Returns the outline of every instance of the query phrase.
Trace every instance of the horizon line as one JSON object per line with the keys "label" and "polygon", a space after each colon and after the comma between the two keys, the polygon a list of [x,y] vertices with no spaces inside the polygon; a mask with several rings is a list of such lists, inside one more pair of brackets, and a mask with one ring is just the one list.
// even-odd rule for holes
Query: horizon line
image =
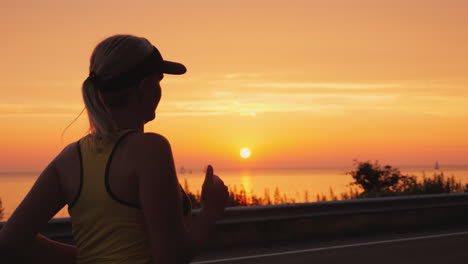
{"label": "horizon line", "polygon": [[[342,165],[337,165],[333,166],[308,166],[286,167],[243,167],[217,167],[217,170],[305,170],[309,169],[313,170],[328,169],[347,169],[354,168],[354,166]],[[11,171],[0,171],[0,176],[11,175],[22,175],[39,174],[43,171],[39,170],[35,170],[21,171],[9,170]],[[399,169],[418,168],[432,168],[434,171],[433,165],[424,164],[414,164],[410,165],[406,164],[407,165],[389,165],[395,168]],[[468,167],[468,164],[450,164],[442,165],[441,166],[439,162],[440,169],[439,167],[438,171],[443,172],[445,168]],[[188,173],[180,173],[179,171],[182,167],[186,170],[198,171],[204,171],[204,168],[194,169],[190,167],[182,166],[176,168],[176,175],[185,174],[190,174]],[[380,165],[385,166],[381,162]]]}

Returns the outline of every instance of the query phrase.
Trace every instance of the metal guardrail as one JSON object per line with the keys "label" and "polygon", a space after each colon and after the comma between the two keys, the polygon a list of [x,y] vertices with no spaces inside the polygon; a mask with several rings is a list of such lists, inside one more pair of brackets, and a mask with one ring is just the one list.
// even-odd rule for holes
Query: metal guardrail
{"label": "metal guardrail", "polygon": [[252,243],[270,243],[274,241],[281,241],[305,239],[326,239],[386,232],[400,232],[466,225],[468,221],[468,193],[458,193],[454,194],[440,194],[361,199],[337,201],[252,207],[244,207],[228,208],[224,218],[218,223],[209,247],[219,247]]}
{"label": "metal guardrail", "polygon": [[[297,239],[310,239],[380,232],[398,231],[426,228],[436,228],[442,226],[458,226],[468,224],[468,193],[421,195],[347,200],[294,204],[226,208],[224,218],[217,223],[208,247],[220,247],[232,245],[251,243],[268,243],[273,241]],[[68,218],[51,219],[47,229],[43,233],[50,238],[69,243],[73,243],[71,232],[71,225]],[[193,210],[194,218],[200,210]]]}
{"label": "metal guardrail", "polygon": [[281,220],[325,216],[363,214],[415,210],[445,207],[449,207],[468,206],[468,193],[454,193],[452,194],[414,195],[393,197],[371,198],[307,203],[289,204],[243,207],[235,207],[227,208],[224,218],[219,222],[220,224],[229,223],[236,223],[257,221]]}

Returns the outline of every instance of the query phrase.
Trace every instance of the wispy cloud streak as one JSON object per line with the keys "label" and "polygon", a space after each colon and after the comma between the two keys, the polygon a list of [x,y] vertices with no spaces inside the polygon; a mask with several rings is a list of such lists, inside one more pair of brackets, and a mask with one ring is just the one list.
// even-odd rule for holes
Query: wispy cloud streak
{"label": "wispy cloud streak", "polygon": [[16,116],[20,115],[35,116],[74,116],[79,114],[83,108],[83,105],[73,104],[67,104],[52,103],[48,104],[0,104],[0,116]]}
{"label": "wispy cloud streak", "polygon": [[[174,96],[164,99],[157,112],[160,116],[207,115],[255,115],[263,113],[312,113],[318,115],[345,115],[353,111],[396,111],[416,114],[447,115],[468,115],[468,110],[464,106],[468,98],[467,80],[379,82],[336,82],[264,81],[267,77],[257,74],[232,73],[211,79],[207,76],[196,76],[197,81],[192,83],[188,80],[176,82],[168,82],[168,85],[194,88],[197,83],[206,87],[202,92],[196,93],[197,97],[184,96],[180,97],[185,91],[174,91]],[[82,110],[83,106],[79,104],[65,104],[61,103],[41,104],[0,104],[0,116],[61,116],[74,117]]]}

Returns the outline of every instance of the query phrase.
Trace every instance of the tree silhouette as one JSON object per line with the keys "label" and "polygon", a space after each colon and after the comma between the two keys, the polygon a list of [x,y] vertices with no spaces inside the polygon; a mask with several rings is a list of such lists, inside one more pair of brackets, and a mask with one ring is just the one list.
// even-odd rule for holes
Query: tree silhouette
{"label": "tree silhouette", "polygon": [[362,197],[374,197],[395,195],[399,193],[404,193],[416,185],[416,178],[412,176],[401,175],[400,170],[389,165],[381,166],[376,160],[374,163],[368,162],[361,162],[354,160],[357,170],[346,173],[353,177],[354,181],[352,184],[360,186],[364,191],[359,195]]}

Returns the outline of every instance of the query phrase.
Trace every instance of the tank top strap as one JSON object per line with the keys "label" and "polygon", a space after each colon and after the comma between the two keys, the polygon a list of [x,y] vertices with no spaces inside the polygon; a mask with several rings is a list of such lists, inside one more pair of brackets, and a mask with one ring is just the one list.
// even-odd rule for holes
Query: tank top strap
{"label": "tank top strap", "polygon": [[78,146],[81,159],[81,175],[80,190],[74,205],[69,206],[69,210],[73,235],[78,249],[76,259],[77,263],[132,263],[144,264],[151,263],[150,247],[146,232],[143,213],[140,209],[117,202],[108,191],[106,181],[106,176],[109,166],[112,162],[112,155],[126,136],[139,130],[128,129],[119,131],[115,139],[111,140],[94,140],[91,136],[87,136],[80,140]]}
{"label": "tank top strap", "polygon": [[[89,135],[80,140],[78,146],[80,155],[81,173],[80,189],[76,198],[68,207],[73,208],[76,203],[81,199],[81,204],[93,204],[93,201],[106,201],[110,203],[116,203],[130,207],[140,209],[138,205],[129,203],[121,200],[111,191],[109,184],[109,171],[114,153],[124,138],[129,135],[136,132],[140,132],[140,130],[134,129],[126,129],[118,132],[116,139],[112,141],[94,141]],[[191,214],[192,206],[190,196],[184,191],[183,187],[179,184],[182,198],[182,204],[183,214],[187,216]]]}
{"label": "tank top strap", "polygon": [[140,130],[134,129],[126,129],[118,132],[116,139],[111,141],[107,140],[98,140],[94,139],[89,135],[81,139],[78,143],[78,150],[80,159],[81,175],[79,191],[77,196],[71,204],[70,202],[69,208],[74,207],[78,200],[84,196],[94,199],[102,199],[109,195],[106,191],[108,188],[106,179],[108,172],[109,164],[112,159],[113,154],[119,144],[126,136]]}

